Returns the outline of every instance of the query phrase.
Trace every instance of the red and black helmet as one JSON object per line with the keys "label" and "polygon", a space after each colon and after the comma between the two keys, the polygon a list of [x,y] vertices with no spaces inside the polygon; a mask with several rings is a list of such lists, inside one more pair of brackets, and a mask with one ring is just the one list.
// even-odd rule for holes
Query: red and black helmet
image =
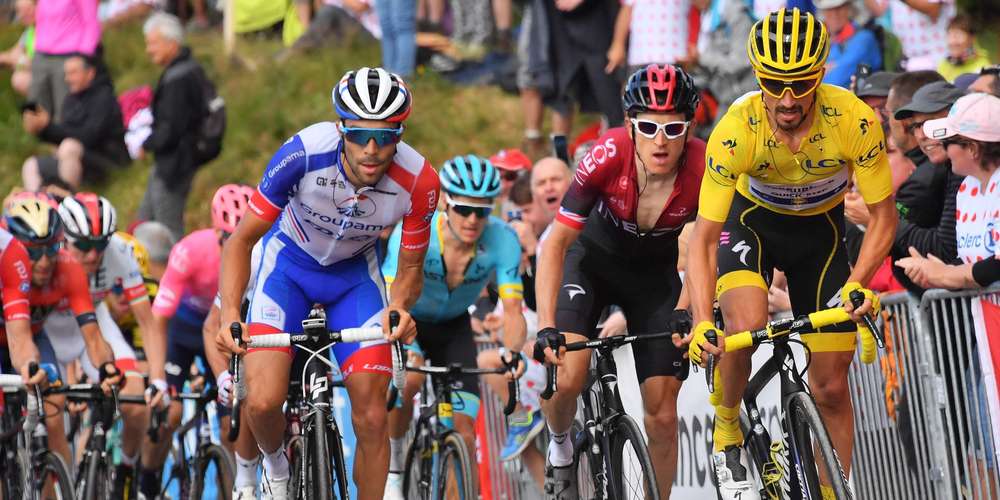
{"label": "red and black helmet", "polygon": [[688,120],[692,119],[700,101],[700,93],[690,76],[680,67],[668,64],[661,65],[650,64],[629,76],[622,98],[623,107],[626,115],[633,116],[639,113],[683,113]]}

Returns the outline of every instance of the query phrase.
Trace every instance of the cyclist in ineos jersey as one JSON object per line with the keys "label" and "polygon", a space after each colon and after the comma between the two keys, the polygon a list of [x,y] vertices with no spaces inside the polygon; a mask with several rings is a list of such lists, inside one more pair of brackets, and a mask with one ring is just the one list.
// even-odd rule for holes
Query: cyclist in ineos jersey
{"label": "cyclist in ineos jersey", "polygon": [[[250,274],[251,249],[260,239],[263,251],[248,312],[249,335],[302,331],[301,323],[316,303],[325,306],[329,329],[382,326],[388,339],[410,341],[416,333],[409,311],[421,293],[423,264],[439,189],[438,175],[422,155],[401,141],[404,122],[411,110],[411,95],[401,78],[380,68],[363,68],[348,72],[333,89],[333,102],[341,121],[316,123],[290,138],[271,159],[246,214],[224,247],[220,283],[222,322],[216,341],[222,350],[242,355],[246,350],[234,344],[228,325],[240,321],[240,308]],[[360,499],[382,498],[388,470],[389,446],[385,397],[392,365],[389,345],[385,342],[337,344],[333,349],[352,402],[352,421],[357,440],[354,475]],[[290,471],[283,447],[285,417],[281,407],[286,400],[292,358],[290,349],[251,349],[245,359],[248,423],[263,453],[264,473],[262,488],[265,498],[286,498]],[[402,221],[398,266],[390,303],[387,299],[377,253],[380,232]],[[388,311],[397,311],[401,317],[398,328],[389,332]]]}
{"label": "cyclist in ineos jersey", "polygon": [[[650,65],[634,73],[628,80],[622,100],[628,119],[625,127],[612,129],[599,138],[591,151],[581,161],[551,231],[543,243],[536,284],[539,328],[534,357],[558,365],[558,391],[543,407],[551,435],[546,471],[546,493],[549,498],[574,499],[578,496],[569,431],[576,411],[576,400],[586,380],[591,354],[586,350],[563,355],[559,348],[567,343],[596,337],[599,315],[610,304],[621,305],[631,334],[677,331],[678,324],[689,321],[677,267],[677,238],[684,224],[694,217],[702,174],[705,144],[690,134],[691,122],[700,96],[690,77],[680,67]],[[638,378],[641,383],[649,445],[661,497],[668,499],[677,463],[676,399],[682,382],[674,377],[683,367],[682,351],[666,340],[648,342],[633,350]]]}

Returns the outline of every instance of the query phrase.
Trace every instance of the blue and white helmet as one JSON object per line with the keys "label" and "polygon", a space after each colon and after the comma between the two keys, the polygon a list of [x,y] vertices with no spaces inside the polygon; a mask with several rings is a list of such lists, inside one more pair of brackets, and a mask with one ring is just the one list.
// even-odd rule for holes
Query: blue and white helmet
{"label": "blue and white helmet", "polygon": [[357,70],[347,72],[333,90],[332,97],[335,109],[341,119],[362,120],[377,120],[398,123],[404,121],[410,113],[412,99],[408,89],[400,77],[381,68],[363,67]]}
{"label": "blue and white helmet", "polygon": [[493,198],[500,194],[501,190],[500,176],[497,170],[488,159],[472,155],[458,156],[445,162],[439,173],[440,182],[444,191],[449,194],[481,198]]}

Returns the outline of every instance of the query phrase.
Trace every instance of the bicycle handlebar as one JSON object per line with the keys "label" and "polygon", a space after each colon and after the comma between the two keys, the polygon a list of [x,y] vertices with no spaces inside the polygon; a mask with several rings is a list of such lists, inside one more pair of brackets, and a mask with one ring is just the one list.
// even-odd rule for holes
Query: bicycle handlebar
{"label": "bicycle handlebar", "polygon": [[[232,388],[234,394],[232,398],[232,409],[230,423],[230,428],[226,438],[233,443],[239,436],[241,424],[241,406],[242,394],[239,388],[242,382],[240,375],[241,356],[234,354],[230,360],[230,365],[229,369],[232,377]],[[242,325],[238,322],[233,322],[230,326],[230,332],[234,342],[237,347],[241,346],[242,330]]]}
{"label": "bicycle handlebar", "polygon": [[313,341],[320,337],[318,340],[346,343],[379,340],[384,338],[382,327],[367,327],[365,328],[350,328],[339,331],[327,331],[325,336],[319,336],[315,334],[302,334],[280,333],[256,335],[249,339],[248,347],[257,348],[289,347],[294,345]]}
{"label": "bicycle handlebar", "polygon": [[[646,341],[671,338],[675,333],[673,332],[660,332],[658,333],[639,335],[635,334],[629,335],[617,335],[608,337],[570,343],[565,345],[566,352],[570,352],[591,349],[601,349],[605,348],[614,349],[639,341]],[[546,362],[546,385],[541,394],[542,399],[548,400],[557,390],[557,371],[554,365]]]}
{"label": "bicycle handlebar", "polygon": [[[455,375],[459,374],[472,375],[504,375],[510,371],[508,367],[492,368],[480,368],[464,367],[459,365],[441,366],[417,366],[406,364],[405,371],[434,375],[450,374]],[[519,400],[519,386],[516,380],[508,380],[508,396],[504,406],[503,412],[506,417],[512,414]],[[390,409],[395,406],[395,400],[402,391],[392,391],[390,387],[390,397],[388,404]]]}

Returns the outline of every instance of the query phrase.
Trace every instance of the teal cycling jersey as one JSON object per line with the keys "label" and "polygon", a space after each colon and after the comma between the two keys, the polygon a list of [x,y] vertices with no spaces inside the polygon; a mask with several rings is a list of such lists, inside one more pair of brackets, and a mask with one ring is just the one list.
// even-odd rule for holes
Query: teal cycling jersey
{"label": "teal cycling jersey", "polygon": [[[442,231],[447,231],[447,215],[442,212],[436,212],[431,224],[431,237],[423,268],[424,280],[421,296],[410,312],[415,319],[433,323],[438,323],[453,319],[467,312],[469,306],[475,302],[495,271],[500,298],[523,298],[523,288],[519,271],[521,256],[521,247],[516,233],[500,219],[491,216],[476,246],[474,256],[467,265],[462,283],[454,289],[449,289],[446,280],[447,272],[442,251],[444,245]],[[399,241],[401,237],[401,227],[397,225],[390,238],[387,255],[382,268],[387,283],[393,283],[397,270]]]}

